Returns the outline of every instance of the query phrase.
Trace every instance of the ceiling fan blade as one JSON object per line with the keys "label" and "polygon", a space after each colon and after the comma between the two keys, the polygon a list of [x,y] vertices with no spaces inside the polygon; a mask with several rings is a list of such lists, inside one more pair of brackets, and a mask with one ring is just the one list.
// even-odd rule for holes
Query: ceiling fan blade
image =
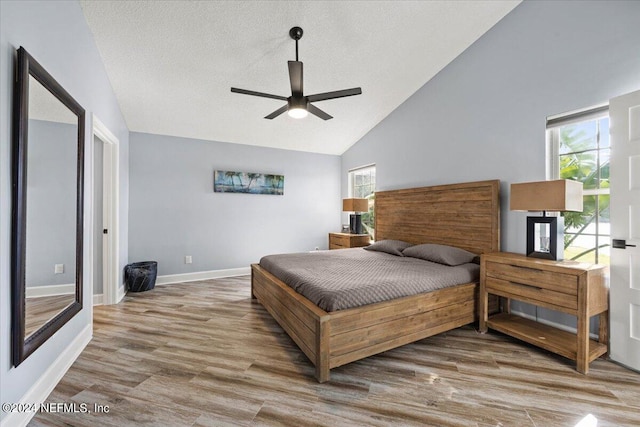
{"label": "ceiling fan blade", "polygon": [[293,97],[302,96],[303,92],[303,63],[299,61],[288,61],[289,74],[290,78],[290,82],[292,94]]}
{"label": "ceiling fan blade", "polygon": [[308,104],[307,108],[308,112],[313,114],[324,120],[328,120],[333,118],[333,117],[322,110],[318,108],[311,104]]}
{"label": "ceiling fan blade", "polygon": [[287,104],[282,107],[278,109],[270,114],[264,117],[266,119],[273,119],[278,116],[287,111],[288,109],[288,104]]}
{"label": "ceiling fan blade", "polygon": [[259,92],[248,90],[231,87],[231,92],[249,95],[262,97],[275,99],[282,100],[287,100],[287,97],[286,97],[275,95]]}
{"label": "ceiling fan blade", "polygon": [[356,88],[348,89],[336,91],[310,95],[307,97],[309,102],[314,102],[332,99],[350,96],[359,95],[363,92],[360,87]]}

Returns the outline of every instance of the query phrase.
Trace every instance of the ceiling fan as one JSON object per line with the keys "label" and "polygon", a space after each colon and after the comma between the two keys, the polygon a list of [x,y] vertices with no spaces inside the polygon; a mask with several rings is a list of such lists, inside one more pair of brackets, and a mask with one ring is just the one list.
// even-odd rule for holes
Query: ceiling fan
{"label": "ceiling fan", "polygon": [[360,95],[362,91],[360,87],[305,96],[303,92],[303,63],[298,60],[298,40],[300,40],[303,34],[303,30],[299,27],[292,27],[289,32],[290,37],[296,41],[296,61],[288,61],[288,65],[291,91],[291,96],[287,97],[242,89],[232,87],[231,92],[275,99],[287,101],[287,104],[266,116],[265,119],[273,119],[286,111],[288,115],[294,118],[305,118],[309,112],[324,120],[328,120],[333,117],[310,103],[326,100],[356,95]]}

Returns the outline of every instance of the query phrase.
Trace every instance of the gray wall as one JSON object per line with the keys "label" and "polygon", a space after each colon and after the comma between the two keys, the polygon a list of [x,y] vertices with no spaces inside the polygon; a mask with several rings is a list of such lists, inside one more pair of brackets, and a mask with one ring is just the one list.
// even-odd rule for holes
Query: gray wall
{"label": "gray wall", "polygon": [[[347,170],[362,164],[377,163],[377,190],[500,178],[502,182],[502,250],[524,253],[526,214],[508,211],[509,183],[545,179],[545,125],[547,116],[591,106],[640,88],[640,2],[525,1],[515,9],[344,154],[342,158],[342,188],[345,195]],[[574,319],[539,309],[539,316],[571,325]]]}
{"label": "gray wall", "polygon": [[[13,68],[16,48],[23,46],[87,111],[85,197],[85,230],[89,229],[91,209],[88,203],[91,189],[89,179],[90,173],[89,148],[92,143],[91,130],[91,117],[94,112],[100,119],[120,140],[120,243],[121,267],[127,262],[128,209],[128,131],[106,73],[98,51],[79,5],[76,1],[67,2],[33,1],[28,2],[0,1],[0,133],[0,358],[0,402],[19,402],[26,392],[40,380],[46,371],[81,331],[91,324],[91,295],[89,269],[90,234],[85,232],[84,247],[84,309],[17,368],[12,368],[10,356],[10,261],[11,217],[11,118]],[[7,414],[2,412],[0,416],[3,421]]]}
{"label": "gray wall", "polygon": [[[327,232],[340,230],[340,157],[251,146],[138,133],[130,133],[130,218],[129,253],[131,262],[149,260],[158,261],[158,274],[163,275],[246,267],[268,254],[285,252],[308,251],[317,247],[326,249],[328,244]],[[214,193],[213,188],[213,170],[218,170],[281,174],[285,176],[284,196],[230,193]],[[185,255],[193,256],[193,264],[184,264]]]}

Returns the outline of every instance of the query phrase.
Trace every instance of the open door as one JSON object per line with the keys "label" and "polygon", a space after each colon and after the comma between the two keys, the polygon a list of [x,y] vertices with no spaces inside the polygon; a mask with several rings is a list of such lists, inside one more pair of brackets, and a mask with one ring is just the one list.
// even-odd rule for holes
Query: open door
{"label": "open door", "polygon": [[610,216],[612,241],[611,262],[610,309],[610,358],[635,370],[640,371],[640,90],[610,100],[611,168],[610,184],[611,200],[611,211]]}

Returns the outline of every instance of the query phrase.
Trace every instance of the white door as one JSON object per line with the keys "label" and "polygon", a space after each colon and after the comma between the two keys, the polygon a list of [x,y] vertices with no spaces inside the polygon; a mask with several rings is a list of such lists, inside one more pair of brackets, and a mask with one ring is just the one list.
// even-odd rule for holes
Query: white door
{"label": "white door", "polygon": [[610,311],[610,358],[635,370],[640,370],[640,90],[610,100],[610,126],[611,144],[610,175],[611,210],[610,215],[612,243],[611,258]]}

